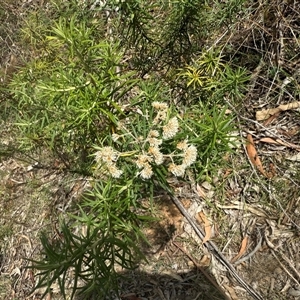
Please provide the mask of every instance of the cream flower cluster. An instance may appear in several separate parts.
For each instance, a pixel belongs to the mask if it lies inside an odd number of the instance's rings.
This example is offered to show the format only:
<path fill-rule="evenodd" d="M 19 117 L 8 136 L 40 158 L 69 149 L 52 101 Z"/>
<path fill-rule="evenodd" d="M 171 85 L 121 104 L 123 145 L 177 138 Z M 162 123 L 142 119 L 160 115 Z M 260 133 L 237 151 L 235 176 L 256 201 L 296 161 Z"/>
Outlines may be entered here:
<path fill-rule="evenodd" d="M 97 163 L 97 169 L 102 169 L 102 167 L 105 167 L 108 172 L 111 176 L 115 178 L 119 178 L 122 175 L 123 171 L 117 168 L 116 163 L 119 157 L 119 153 L 114 149 L 111 147 L 104 147 L 99 149 L 100 150 L 95 153 L 95 159 Z"/>
<path fill-rule="evenodd" d="M 179 166 L 173 163 L 170 164 L 168 169 L 173 175 L 182 177 L 184 175 L 186 168 L 190 166 L 196 161 L 197 157 L 197 148 L 193 145 L 189 145 L 186 140 L 178 143 L 176 148 L 183 151 L 183 153 L 179 155 L 183 157 L 182 162 Z"/>
<path fill-rule="evenodd" d="M 169 108 L 167 104 L 162 102 L 153 102 L 152 105 L 156 114 L 152 124 L 152 126 L 146 138 L 134 137 L 124 125 L 122 129 L 126 131 L 126 134 L 121 136 L 131 136 L 134 140 L 134 144 L 139 145 L 139 150 L 130 152 L 130 155 L 119 153 L 111 147 L 105 147 L 100 149 L 95 153 L 97 164 L 104 165 L 109 174 L 113 177 L 118 178 L 122 175 L 122 171 L 117 168 L 116 163 L 120 156 L 134 156 L 133 163 L 135 163 L 138 169 L 138 175 L 143 179 L 149 179 L 154 175 L 153 166 L 157 166 L 168 163 L 168 169 L 174 176 L 184 176 L 186 168 L 192 165 L 197 160 L 197 149 L 194 145 L 190 145 L 187 140 L 181 141 L 176 145 L 177 150 L 170 154 L 166 155 L 161 152 L 161 147 L 165 140 L 169 140 L 175 137 L 179 130 L 179 123 L 176 116 L 169 118 Z M 116 134 L 113 134 L 112 138 L 115 143 L 120 136 Z M 180 160 L 181 164 L 175 164 L 174 160 Z"/>

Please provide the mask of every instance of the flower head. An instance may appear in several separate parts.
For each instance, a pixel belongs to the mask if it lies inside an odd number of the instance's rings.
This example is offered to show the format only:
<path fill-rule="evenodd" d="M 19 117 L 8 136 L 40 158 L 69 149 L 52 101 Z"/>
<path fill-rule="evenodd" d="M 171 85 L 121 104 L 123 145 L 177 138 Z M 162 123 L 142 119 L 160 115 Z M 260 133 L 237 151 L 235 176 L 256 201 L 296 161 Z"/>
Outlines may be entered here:
<path fill-rule="evenodd" d="M 153 108 L 157 110 L 167 110 L 168 108 L 168 107 L 167 103 L 155 101 L 152 103 Z"/>
<path fill-rule="evenodd" d="M 152 177 L 153 173 L 151 165 L 149 163 L 145 163 L 144 166 L 143 170 L 140 172 L 140 176 L 144 179 L 150 179 Z"/>
<path fill-rule="evenodd" d="M 196 161 L 197 157 L 197 149 L 194 145 L 190 145 L 184 152 L 184 154 L 183 163 L 181 163 L 187 167 L 191 165 Z"/>
<path fill-rule="evenodd" d="M 159 165 L 163 163 L 164 159 L 163 155 L 160 151 L 158 147 L 154 146 L 150 146 L 148 150 L 148 153 L 154 157 L 154 160 L 157 165 Z"/>
<path fill-rule="evenodd" d="M 138 155 L 138 157 L 136 161 L 136 164 L 140 170 L 142 168 L 147 164 L 148 164 L 148 163 L 153 161 L 153 158 L 151 156 L 144 154 L 140 154 L 142 155 Z"/>
<path fill-rule="evenodd" d="M 162 144 L 162 140 L 160 139 L 156 139 L 158 138 L 150 137 L 152 138 L 147 138 L 148 143 L 149 141 L 150 146 L 155 147 L 157 147 Z"/>
<path fill-rule="evenodd" d="M 148 133 L 148 138 L 155 138 L 159 137 L 159 132 L 156 130 L 150 130 L 149 135 Z"/>
<path fill-rule="evenodd" d="M 173 163 L 172 162 L 169 166 L 168 170 L 174 175 L 177 177 L 181 177 L 183 176 L 185 172 L 185 167 L 186 169 L 185 165 L 177 165 Z"/>
<path fill-rule="evenodd" d="M 117 161 L 119 155 L 118 152 L 111 147 L 109 146 L 101 148 L 99 151 L 98 150 L 95 154 L 95 158 L 97 163 L 103 162 L 108 163 L 112 163 Z"/>
<path fill-rule="evenodd" d="M 120 177 L 123 173 L 123 171 L 117 168 L 115 164 L 110 164 L 106 166 L 108 167 L 107 168 L 112 177 L 116 178 L 120 178 Z"/>
<path fill-rule="evenodd" d="M 187 140 L 185 140 L 180 142 L 176 145 L 176 147 L 177 149 L 182 150 L 186 150 L 188 148 L 188 144 Z"/>
<path fill-rule="evenodd" d="M 164 127 L 163 125 L 163 137 L 164 139 L 168 139 L 174 137 L 178 131 L 179 127 L 179 125 L 177 117 L 172 117 Z"/>

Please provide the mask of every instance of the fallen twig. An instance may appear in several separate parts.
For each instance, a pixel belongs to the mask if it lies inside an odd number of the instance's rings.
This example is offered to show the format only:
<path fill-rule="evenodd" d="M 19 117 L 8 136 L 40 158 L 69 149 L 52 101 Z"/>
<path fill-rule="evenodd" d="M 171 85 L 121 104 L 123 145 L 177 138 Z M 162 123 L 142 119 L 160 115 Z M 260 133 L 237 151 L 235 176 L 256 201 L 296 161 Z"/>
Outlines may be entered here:
<path fill-rule="evenodd" d="M 290 103 L 283 105 L 279 105 L 277 108 L 267 109 L 259 111 L 256 112 L 256 120 L 260 121 L 263 120 L 267 119 L 271 116 L 282 111 L 290 110 L 292 109 L 296 109 L 300 107 L 300 102 L 298 101 Z"/>
<path fill-rule="evenodd" d="M 194 264 L 202 273 L 222 295 L 223 296 L 224 296 L 226 300 L 230 300 L 230 299 L 224 292 L 217 283 L 205 270 L 188 252 L 177 243 L 173 241 L 173 244 L 183 252 Z"/>
<path fill-rule="evenodd" d="M 229 272 L 249 294 L 253 299 L 258 300 L 263 300 L 263 298 L 250 286 L 241 278 L 232 265 L 218 249 L 216 245 L 211 241 L 208 241 L 204 244 L 211 253 Z M 193 228 L 199 237 L 203 240 L 205 236 L 201 229 L 200 229 L 198 225 L 186 210 L 177 197 L 173 196 L 173 195 L 170 190 L 168 192 L 169 194 L 174 203 Z"/>

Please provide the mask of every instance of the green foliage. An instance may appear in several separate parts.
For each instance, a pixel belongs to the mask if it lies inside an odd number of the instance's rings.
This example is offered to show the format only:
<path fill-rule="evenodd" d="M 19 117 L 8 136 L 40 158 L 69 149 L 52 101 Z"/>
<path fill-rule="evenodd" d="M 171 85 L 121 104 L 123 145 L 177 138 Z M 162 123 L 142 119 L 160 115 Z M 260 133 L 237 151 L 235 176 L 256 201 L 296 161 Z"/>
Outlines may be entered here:
<path fill-rule="evenodd" d="M 232 69 L 231 67 L 227 66 L 226 65 L 225 72 L 221 75 L 223 75 L 220 83 L 220 90 L 230 99 L 238 100 L 242 100 L 243 97 L 247 87 L 246 83 L 249 82 L 250 76 L 246 69 L 240 68 Z"/>
<path fill-rule="evenodd" d="M 49 239 L 48 235 L 42 234 L 41 238 L 44 258 L 38 261 L 34 261 L 31 267 L 39 271 L 40 280 L 35 288 L 46 287 L 44 295 L 50 290 L 51 284 L 57 281 L 63 296 L 66 298 L 67 293 L 68 279 L 73 271 L 74 276 L 71 295 L 72 299 L 77 292 L 87 298 L 92 295 L 97 295 L 99 300 L 108 295 L 113 290 L 117 293 L 117 283 L 116 268 L 133 269 L 143 256 L 137 245 L 137 241 L 143 236 L 139 228 L 140 219 L 151 220 L 145 216 L 140 218 L 136 211 L 139 207 L 138 201 L 138 185 L 128 182 L 121 186 L 110 181 L 106 182 L 97 182 L 93 188 L 86 196 L 79 214 L 70 216 L 71 220 L 67 224 L 63 221 L 61 222 L 60 235 L 54 240 Z"/>
<path fill-rule="evenodd" d="M 218 3 L 213 3 L 213 7 L 205 1 L 192 0 L 176 1 L 148 1 L 132 0 L 130 1 L 115 1 L 109 2 L 117 11 L 118 20 L 116 24 L 121 30 L 123 43 L 132 57 L 132 61 L 134 68 L 141 70 L 143 75 L 149 73 L 150 71 L 159 69 L 164 72 L 172 67 L 178 67 L 190 62 L 194 54 L 204 47 L 207 39 L 217 31 L 215 24 L 215 15 L 219 13 L 222 14 Z M 233 3 L 231 8 L 235 7 Z"/>
<path fill-rule="evenodd" d="M 243 0 L 228 0 L 230 1 L 222 2 L 214 2 L 215 6 L 215 16 L 214 20 L 215 22 L 215 26 L 220 27 L 218 26 L 226 25 L 228 26 L 232 24 L 247 11 L 247 1 Z"/>
<path fill-rule="evenodd" d="M 222 61 L 222 57 L 218 49 L 215 50 L 213 49 L 202 53 L 200 57 L 190 66 L 188 66 L 184 69 L 181 69 L 179 75 L 187 80 L 187 86 L 193 86 L 193 89 L 200 88 L 204 90 L 211 90 L 216 87 L 218 87 L 218 84 L 224 70 L 224 64 Z"/>
<path fill-rule="evenodd" d="M 172 53 L 174 57 L 179 57 L 182 55 L 187 59 L 197 48 L 199 44 L 205 36 L 205 28 L 203 25 L 205 24 L 206 20 L 205 12 L 207 11 L 207 7 L 205 1 L 189 0 L 185 0 L 183 1 L 170 1 L 170 12 L 169 17 L 167 21 L 167 26 L 164 34 L 167 36 L 166 50 L 168 54 Z"/>
<path fill-rule="evenodd" d="M 31 148 L 37 146 L 46 146 L 61 157 L 63 157 L 66 164 L 75 166 L 79 156 L 85 163 L 91 145 L 110 131 L 111 126 L 122 113 L 118 103 L 132 87 L 135 83 L 131 73 L 120 74 L 118 70 L 120 64 L 121 56 L 118 46 L 102 40 L 98 41 L 93 39 L 96 27 L 88 27 L 85 22 L 80 22 L 74 15 L 71 20 L 59 19 L 47 37 L 47 51 L 49 55 L 34 60 L 16 75 L 10 86 L 15 97 L 18 101 L 15 109 L 21 113 L 15 123 L 22 132 L 22 143 L 24 148 Z"/>
<path fill-rule="evenodd" d="M 209 51 L 203 52 L 197 60 L 192 65 L 184 67 L 186 69 L 180 69 L 178 76 L 186 81 L 187 87 L 193 87 L 193 93 L 197 98 L 199 97 L 202 101 L 214 103 L 223 102 L 224 97 L 235 100 L 242 100 L 247 85 L 246 85 L 250 78 L 250 77 L 246 69 L 240 68 L 233 68 L 227 64 L 225 64 L 218 49 L 212 49 Z"/>
<path fill-rule="evenodd" d="M 223 159 L 224 156 L 232 152 L 236 142 L 238 142 L 236 137 L 233 134 L 235 130 L 232 116 L 226 114 L 226 106 L 222 108 L 222 107 L 216 105 L 212 107 L 207 104 L 201 104 L 199 107 L 195 106 L 191 107 L 190 114 L 187 114 L 183 122 L 187 128 L 190 128 L 190 142 L 197 145 L 198 153 L 198 159 L 195 167 L 197 171 L 197 180 L 203 177 L 207 180 L 216 174 L 220 168 L 222 163 L 225 163 Z"/>
<path fill-rule="evenodd" d="M 150 28 L 150 23 L 153 19 L 153 16 L 149 13 L 155 6 L 154 4 L 146 3 L 140 0 L 131 0 L 127 1 L 112 1 L 118 10 L 120 14 L 121 23 L 119 24 L 122 26 L 121 30 L 127 39 L 129 44 L 137 45 L 144 40 L 152 42 L 149 34 Z"/>

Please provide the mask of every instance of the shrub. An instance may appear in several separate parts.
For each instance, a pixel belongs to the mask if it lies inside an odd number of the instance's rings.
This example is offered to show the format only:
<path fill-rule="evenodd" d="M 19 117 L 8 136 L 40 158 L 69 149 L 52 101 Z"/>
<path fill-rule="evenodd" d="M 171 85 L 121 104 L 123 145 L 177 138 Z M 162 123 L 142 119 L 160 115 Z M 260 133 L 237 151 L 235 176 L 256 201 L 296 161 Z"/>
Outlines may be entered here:
<path fill-rule="evenodd" d="M 117 267 L 133 269 L 143 256 L 138 246 L 141 239 L 145 239 L 140 229 L 144 222 L 154 220 L 147 213 L 140 200 L 147 197 L 151 202 L 155 192 L 162 188 L 172 194 L 168 181 L 170 175 L 185 180 L 188 170 L 194 170 L 196 177 L 209 176 L 219 167 L 224 154 L 230 150 L 230 135 L 233 130 L 232 117 L 226 115 L 226 107 L 221 106 L 225 94 L 231 97 L 241 97 L 247 75 L 241 68 L 236 71 L 224 65 L 220 48 L 201 52 L 197 59 L 185 68 L 181 68 L 178 81 L 187 87 L 184 92 L 192 105 L 183 111 L 174 105 L 176 99 L 172 99 L 172 84 L 161 74 L 176 73 L 188 46 L 192 42 L 194 46 L 183 60 L 189 61 L 200 44 L 205 42 L 208 33 L 202 33 L 196 23 L 210 24 L 210 17 L 202 19 L 203 14 L 199 8 L 205 5 L 196 1 L 184 1 L 183 5 L 177 1 L 171 1 L 169 9 L 163 16 L 167 23 L 166 28 L 160 29 L 150 11 L 157 13 L 158 5 L 144 4 L 140 1 L 109 1 L 96 12 L 97 16 L 102 13 L 106 16 L 106 28 L 114 31 L 115 38 L 105 32 L 95 20 L 95 15 L 86 7 L 90 19 L 72 2 L 68 3 L 56 1 L 57 7 L 68 5 L 67 11 L 55 11 L 56 21 L 44 20 L 36 26 L 29 22 L 23 31 L 24 37 L 41 55 L 33 57 L 31 61 L 17 72 L 9 86 L 15 100 L 13 106 L 16 118 L 15 124 L 20 131 L 20 149 L 24 150 L 41 148 L 50 151 L 64 163 L 66 170 L 90 176 L 91 187 L 78 206 L 77 212 L 61 219 L 61 235 L 54 239 L 44 232 L 41 236 L 44 257 L 32 261 L 30 268 L 38 269 L 39 281 L 35 288 L 46 287 L 45 294 L 50 290 L 53 283 L 57 281 L 63 296 L 67 296 L 68 277 L 73 277 L 71 299 L 78 291 L 86 297 L 94 294 L 100 297 L 108 294 L 112 289 L 117 293 Z M 144 75 L 156 69 L 160 71 L 146 79 Z M 151 24 L 157 26 L 157 32 L 153 32 Z M 194 32 L 193 42 L 189 37 Z M 123 22 L 123 31 L 119 27 Z M 148 64 L 150 54 L 152 61 Z"/>

